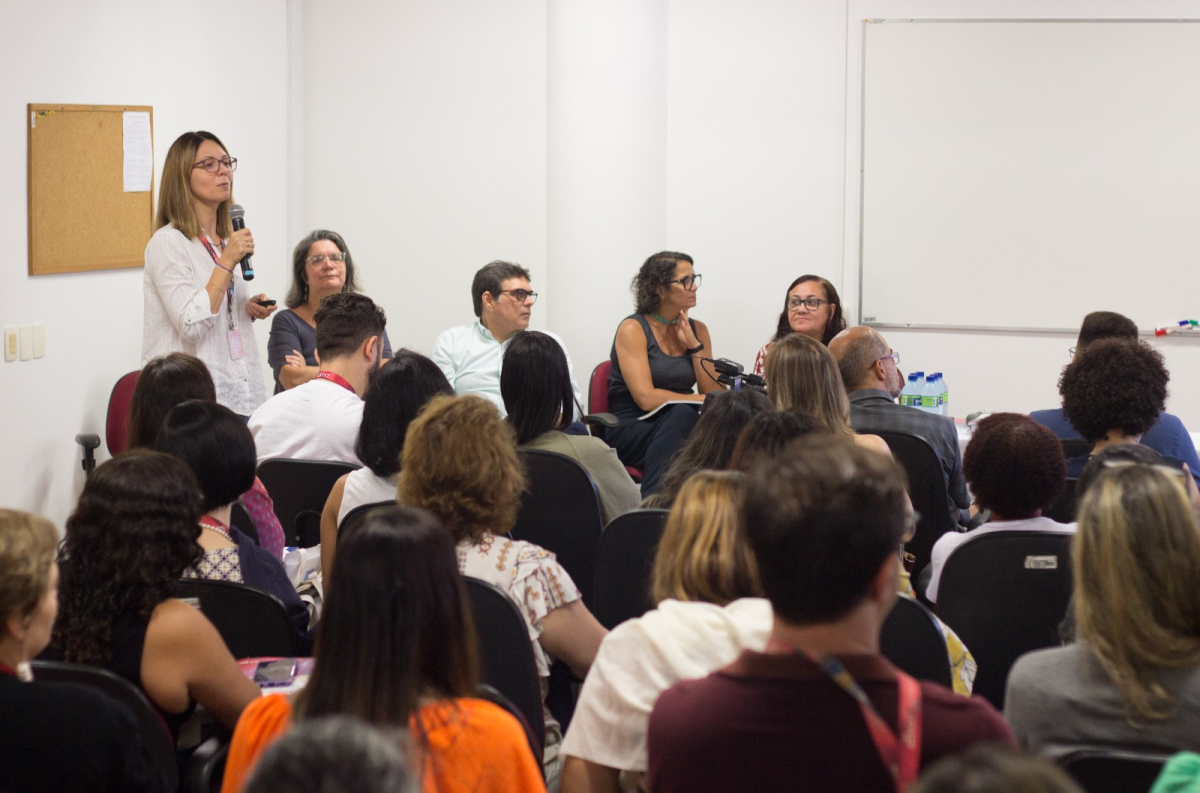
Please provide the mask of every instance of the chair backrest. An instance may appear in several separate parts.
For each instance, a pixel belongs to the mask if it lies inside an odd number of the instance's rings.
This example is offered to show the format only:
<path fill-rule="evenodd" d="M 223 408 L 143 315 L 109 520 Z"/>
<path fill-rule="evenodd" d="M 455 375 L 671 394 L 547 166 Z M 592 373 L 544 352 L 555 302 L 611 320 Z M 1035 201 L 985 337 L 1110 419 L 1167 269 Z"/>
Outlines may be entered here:
<path fill-rule="evenodd" d="M 535 753 L 540 759 L 545 739 L 545 726 L 542 695 L 535 657 L 527 626 L 516 606 L 503 591 L 489 583 L 469 577 L 464 577 L 470 599 L 477 637 L 482 682 L 497 689 L 519 709 L 540 746 Z"/>
<path fill-rule="evenodd" d="M 368 514 L 374 510 L 382 508 L 396 506 L 396 500 L 390 500 L 388 501 L 374 502 L 360 505 L 352 509 L 346 514 L 338 525 L 337 533 L 337 537 L 340 542 L 345 532 L 352 529 L 358 525 L 366 518 Z"/>
<path fill-rule="evenodd" d="M 1061 523 L 1070 523 L 1075 521 L 1078 507 L 1078 478 L 1067 478 L 1064 491 L 1055 504 L 1043 512 L 1043 516 Z"/>
<path fill-rule="evenodd" d="M 527 721 L 523 712 L 507 697 L 492 686 L 482 683 L 477 686 L 476 693 L 477 697 L 500 707 L 516 719 L 525 733 L 527 741 L 537 764 L 544 777 L 543 758 L 543 748 Z"/>
<path fill-rule="evenodd" d="M 880 644 L 881 651 L 894 665 L 917 679 L 931 681 L 950 688 L 952 684 L 950 660 L 944 638 L 931 612 L 914 599 L 901 595 L 886 620 L 881 631 Z"/>
<path fill-rule="evenodd" d="M 1088 793 L 1148 793 L 1154 785 L 1170 755 L 1103 748 L 1078 748 L 1057 758 L 1057 763 Z"/>
<path fill-rule="evenodd" d="M 638 509 L 620 515 L 612 520 L 601 535 L 597 549 L 593 612 L 600 623 L 610 630 L 626 620 L 639 617 L 655 607 L 650 588 L 654 560 L 669 511 L 664 509 Z"/>
<path fill-rule="evenodd" d="M 167 727 L 158 712 L 142 691 L 127 680 L 103 668 L 71 663 L 44 661 L 35 661 L 31 664 L 35 679 L 48 682 L 68 682 L 96 689 L 112 699 L 127 706 L 135 717 L 138 733 L 164 785 L 164 790 L 175 790 L 178 784 L 178 771 L 175 746 Z"/>
<path fill-rule="evenodd" d="M 1002 711 L 1007 676 L 1015 660 L 1026 652 L 1060 644 L 1058 627 L 1065 615 L 1072 593 L 1071 534 L 1030 531 L 996 531 L 971 538 L 951 552 L 943 567 L 938 590 L 937 615 L 956 632 L 973 654 L 979 668 L 972 692 L 984 696 Z"/>
<path fill-rule="evenodd" d="M 589 414 L 608 412 L 608 382 L 611 371 L 611 360 L 604 360 L 593 369 L 589 382 L 588 410 Z"/>
<path fill-rule="evenodd" d="M 195 605 L 214 626 L 235 658 L 283 656 L 288 657 L 297 655 L 298 649 L 294 628 L 283 603 L 273 595 L 245 585 L 223 581 L 186 578 L 176 581 L 174 595 Z"/>
<path fill-rule="evenodd" d="M 597 546 L 603 530 L 603 521 L 596 487 L 588 471 L 573 458 L 553 452 L 537 450 L 520 450 L 519 454 L 526 469 L 527 483 L 516 521 L 511 533 L 513 538 L 536 544 L 556 554 L 557 560 L 572 578 L 586 603 L 590 604 L 593 596 Z"/>
<path fill-rule="evenodd" d="M 948 492 L 940 461 L 928 442 L 915 434 L 899 431 L 876 431 L 871 431 L 885 440 L 897 462 L 904 468 L 908 479 L 908 491 L 914 509 L 920 516 L 913 539 L 905 545 L 905 551 L 916 557 L 911 573 L 914 580 L 929 561 L 933 545 L 943 534 L 957 530 L 957 518 L 951 512 Z"/>
<path fill-rule="evenodd" d="M 285 533 L 286 546 L 311 547 L 320 544 L 319 521 L 327 498 L 338 478 L 357 469 L 354 465 L 338 462 L 274 458 L 261 461 L 257 468 L 257 474 L 273 500 L 275 512 Z"/>
<path fill-rule="evenodd" d="M 106 415 L 106 445 L 110 455 L 114 456 L 124 451 L 127 445 L 128 417 L 132 396 L 141 371 L 137 370 L 126 374 L 119 378 L 111 392 Z"/>
<path fill-rule="evenodd" d="M 187 760 L 183 770 L 183 777 L 179 786 L 180 793 L 219 793 L 223 783 L 223 777 L 230 745 L 227 739 L 214 736 L 202 742 L 193 752 Z"/>
<path fill-rule="evenodd" d="M 1063 449 L 1065 458 L 1069 459 L 1071 458 L 1085 456 L 1090 454 L 1094 444 L 1088 441 L 1081 439 L 1060 439 Z"/>
<path fill-rule="evenodd" d="M 256 544 L 260 544 L 257 529 L 249 515 L 239 500 L 232 504 L 230 523 L 245 535 L 253 540 Z"/>

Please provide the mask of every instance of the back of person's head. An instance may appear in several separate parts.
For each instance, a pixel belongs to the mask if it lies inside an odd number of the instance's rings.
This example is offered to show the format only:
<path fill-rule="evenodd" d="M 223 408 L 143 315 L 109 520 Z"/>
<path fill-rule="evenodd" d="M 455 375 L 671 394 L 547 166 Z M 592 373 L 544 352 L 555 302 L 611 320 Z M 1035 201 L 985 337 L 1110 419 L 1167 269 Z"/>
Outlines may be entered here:
<path fill-rule="evenodd" d="M 156 450 L 180 459 L 192 469 L 203 495 L 203 509 L 207 512 L 232 503 L 253 486 L 255 477 L 256 453 L 253 437 L 245 422 L 230 409 L 214 402 L 190 401 L 176 406 L 167 414 L 154 446 Z"/>
<path fill-rule="evenodd" d="M 847 392 L 859 389 L 866 385 L 871 367 L 889 352 L 888 345 L 881 335 L 872 329 L 861 326 L 854 326 L 843 331 L 828 343 L 829 350 L 835 358 L 844 387 Z"/>
<path fill-rule="evenodd" d="M 1076 345 L 1076 355 L 1091 343 L 1104 339 L 1117 339 L 1136 340 L 1138 336 L 1138 330 L 1136 324 L 1128 318 L 1116 312 L 1104 311 L 1096 311 L 1088 314 L 1082 322 Z"/>
<path fill-rule="evenodd" d="M 1078 638 L 1087 643 L 1121 694 L 1129 717 L 1142 720 L 1166 717 L 1176 711 L 1177 702 L 1158 680 L 1162 670 L 1200 664 L 1200 547 L 1200 530 L 1183 478 L 1187 474 L 1172 468 L 1110 460 L 1084 495 L 1079 506 L 1077 531 L 1073 546 L 1075 610 Z"/>
<path fill-rule="evenodd" d="M 793 410 L 773 410 L 755 415 L 745 427 L 739 436 L 729 461 L 728 469 L 745 472 L 750 471 L 758 461 L 779 456 L 794 440 L 811 432 L 824 430 L 811 415 Z"/>
<path fill-rule="evenodd" d="M 769 398 L 758 389 L 744 388 L 738 391 L 720 391 L 709 396 L 697 422 L 684 445 L 676 452 L 662 478 L 659 491 L 646 500 L 646 505 L 655 507 L 669 508 L 683 484 L 694 472 L 704 469 L 722 470 L 727 468 L 739 435 L 754 416 L 774 409 Z"/>
<path fill-rule="evenodd" d="M 33 615 L 49 588 L 51 569 L 57 551 L 58 537 L 54 525 L 44 518 L 17 510 L 0 509 L 0 625 L 0 635 L 6 630 L 11 619 L 23 624 Z"/>
<path fill-rule="evenodd" d="M 186 569 L 195 565 L 203 553 L 197 541 L 201 531 L 198 520 L 203 512 L 201 491 L 188 465 L 175 457 L 150 450 L 135 450 L 121 454 L 97 467 L 86 480 L 75 510 L 67 520 L 65 542 L 60 551 L 60 613 L 53 640 L 68 662 L 101 663 L 111 660 L 111 627 L 115 617 L 129 614 L 147 619 L 157 604 L 168 598 L 175 582 Z"/>
<path fill-rule="evenodd" d="M 410 424 L 432 397 L 439 395 L 452 395 L 454 391 L 440 368 L 429 358 L 407 349 L 400 349 L 393 358 L 373 375 L 370 387 L 364 396 L 363 415 L 356 443 L 356 453 L 359 459 L 378 476 L 387 478 L 400 471 L 400 456 Z"/>
<path fill-rule="evenodd" d="M 684 483 L 671 510 L 656 554 L 652 577 L 652 589 L 655 602 L 670 598 L 683 601 L 700 601 L 724 605 L 736 599 L 761 595 L 755 561 L 741 529 L 740 503 L 743 476 L 740 472 L 703 470 L 696 473 Z"/>
<path fill-rule="evenodd" d="M 769 394 L 776 407 L 781 410 L 795 409 L 812 415 L 828 431 L 841 434 L 852 434 L 849 419 L 849 402 L 836 361 L 826 346 L 802 334 L 794 333 L 772 344 L 768 352 L 764 368 Z"/>
<path fill-rule="evenodd" d="M 1138 340 L 1104 339 L 1092 343 L 1078 352 L 1072 362 L 1064 370 L 1059 382 L 1059 387 L 1065 416 L 1085 440 L 1095 443 L 1114 430 L 1128 436 L 1140 436 L 1152 427 L 1165 408 L 1169 378 L 1161 353 Z"/>
<path fill-rule="evenodd" d="M 523 468 L 517 454 L 512 431 L 491 402 L 476 395 L 434 397 L 410 426 L 401 457 L 398 498 L 401 503 L 424 509 L 433 514 L 458 541 L 478 541 L 488 533 L 505 534 L 514 526 L 525 482 Z"/>
<path fill-rule="evenodd" d="M 477 317 L 482 317 L 482 298 L 485 293 L 489 293 L 498 298 L 504 280 L 515 278 L 522 278 L 531 282 L 530 271 L 518 264 L 501 260 L 494 260 L 477 271 L 472 282 L 471 290 L 474 312 Z"/>
<path fill-rule="evenodd" d="M 445 698 L 471 695 L 475 688 L 477 666 L 474 628 L 452 536 L 430 515 L 420 510 L 389 506 L 375 511 L 339 541 L 314 649 L 316 661 L 312 676 L 297 704 L 304 719 L 336 714 L 353 716 L 372 724 L 404 727 L 423 696 Z"/>
<path fill-rule="evenodd" d="M 325 297 L 314 314 L 316 351 L 324 362 L 354 354 L 366 340 L 374 336 L 379 338 L 379 349 L 382 350 L 383 335 L 386 324 L 386 316 L 382 308 L 377 306 L 371 299 L 361 294 L 343 292 Z"/>
<path fill-rule="evenodd" d="M 216 402 L 215 384 L 204 362 L 186 353 L 177 352 L 152 359 L 144 366 L 135 386 L 130 402 L 127 432 L 127 448 L 152 447 L 167 413 L 175 406 L 189 400 Z"/>
<path fill-rule="evenodd" d="M 984 743 L 975 745 L 963 752 L 943 758 L 926 770 L 911 789 L 911 793 L 1085 793 L 1065 772 L 1046 759 L 1018 752 L 999 744 Z"/>
<path fill-rule="evenodd" d="M 1010 413 L 996 413 L 979 420 L 963 457 L 963 474 L 979 506 L 991 510 L 997 519 L 1016 520 L 1030 518 L 1053 505 L 1065 488 L 1065 463 L 1061 441 L 1047 428 L 1022 414 Z"/>
<path fill-rule="evenodd" d="M 329 716 L 295 725 L 269 746 L 256 763 L 243 789 L 247 793 L 418 793 L 420 773 L 409 772 L 411 761 L 406 749 L 409 743 L 407 731 L 402 729 L 378 730 L 358 720 L 345 717 Z"/>
<path fill-rule="evenodd" d="M 743 526 L 757 562 L 762 587 L 777 616 L 793 624 L 804 625 L 834 621 L 850 612 L 868 596 L 872 582 L 886 560 L 894 557 L 910 523 L 904 472 L 891 459 L 855 444 L 850 438 L 812 433 L 796 441 L 786 455 L 761 463 L 750 474 L 743 502 Z"/>
<path fill-rule="evenodd" d="M 517 444 L 525 444 L 551 429 L 564 429 L 570 424 L 574 413 L 574 394 L 565 353 L 557 342 L 549 335 L 536 331 L 525 331 L 516 334 L 509 342 L 503 357 L 500 385 L 501 394 L 508 414 L 507 419 L 516 431 Z"/>
<path fill-rule="evenodd" d="M 1115 464 L 1132 464 L 1155 465 L 1164 464 L 1162 455 L 1153 448 L 1140 444 L 1117 444 L 1108 446 L 1091 456 L 1079 477 L 1076 488 L 1077 499 L 1081 499 L 1094 482 L 1101 472 L 1109 468 L 1110 460 Z"/>

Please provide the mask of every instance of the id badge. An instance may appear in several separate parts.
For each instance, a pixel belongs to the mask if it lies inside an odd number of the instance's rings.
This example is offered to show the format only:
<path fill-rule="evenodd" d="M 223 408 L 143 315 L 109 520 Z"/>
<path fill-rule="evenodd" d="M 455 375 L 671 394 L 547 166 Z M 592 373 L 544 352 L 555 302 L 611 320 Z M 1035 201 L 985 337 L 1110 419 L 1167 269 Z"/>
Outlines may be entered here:
<path fill-rule="evenodd" d="M 227 335 L 231 358 L 233 360 L 238 360 L 242 358 L 244 354 L 239 329 L 229 330 Z"/>

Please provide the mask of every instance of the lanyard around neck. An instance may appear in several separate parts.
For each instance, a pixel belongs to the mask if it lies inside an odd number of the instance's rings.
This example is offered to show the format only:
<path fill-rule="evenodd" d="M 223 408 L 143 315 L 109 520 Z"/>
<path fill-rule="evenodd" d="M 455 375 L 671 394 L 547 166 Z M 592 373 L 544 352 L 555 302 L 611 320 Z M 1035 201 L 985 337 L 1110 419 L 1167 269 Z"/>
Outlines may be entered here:
<path fill-rule="evenodd" d="M 215 264 L 223 269 L 228 269 L 221 265 L 219 256 L 206 234 L 202 230 L 198 237 L 212 258 Z M 231 330 L 235 328 L 233 307 L 234 291 L 234 283 L 231 270 L 231 279 L 227 291 L 227 300 L 229 319 L 229 325 Z M 225 248 L 225 243 L 223 239 L 220 244 L 223 252 Z"/>
<path fill-rule="evenodd" d="M 356 394 L 354 387 L 342 376 L 326 370 L 321 370 L 314 376 L 318 379 L 327 380 L 348 390 L 352 393 Z"/>

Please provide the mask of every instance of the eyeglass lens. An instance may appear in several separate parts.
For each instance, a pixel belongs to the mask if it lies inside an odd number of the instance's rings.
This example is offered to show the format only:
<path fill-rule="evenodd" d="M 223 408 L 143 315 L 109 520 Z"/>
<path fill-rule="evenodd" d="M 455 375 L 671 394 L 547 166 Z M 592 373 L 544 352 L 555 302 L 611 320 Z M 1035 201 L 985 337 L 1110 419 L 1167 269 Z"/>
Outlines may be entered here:
<path fill-rule="evenodd" d="M 323 254 L 318 254 L 311 257 L 307 260 L 309 264 L 316 265 L 324 264 L 327 259 L 334 262 L 344 262 L 344 256 L 338 253 L 327 255 Z"/>
<path fill-rule="evenodd" d="M 501 290 L 511 295 L 513 299 L 520 303 L 525 303 L 528 299 L 536 303 L 537 293 L 535 292 L 522 289 L 515 289 L 513 290 Z"/>
<path fill-rule="evenodd" d="M 806 299 L 794 298 L 789 299 L 788 305 L 790 310 L 795 310 L 803 306 L 807 307 L 810 311 L 814 311 L 820 308 L 823 302 L 828 302 L 815 297 L 811 297 Z"/>
<path fill-rule="evenodd" d="M 215 158 L 209 157 L 202 160 L 196 164 L 203 167 L 208 173 L 217 173 L 222 165 L 231 172 L 236 170 L 237 161 L 236 158 L 225 157 L 219 160 Z"/>

